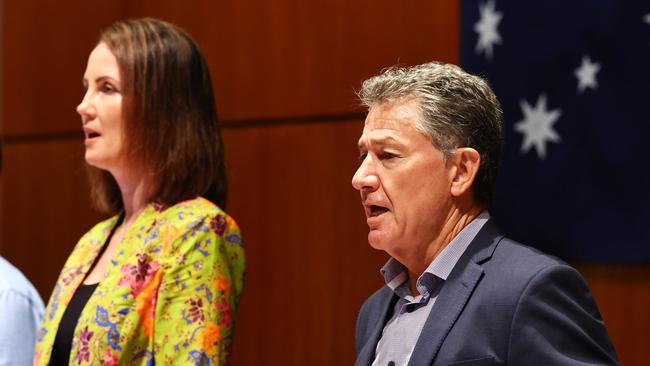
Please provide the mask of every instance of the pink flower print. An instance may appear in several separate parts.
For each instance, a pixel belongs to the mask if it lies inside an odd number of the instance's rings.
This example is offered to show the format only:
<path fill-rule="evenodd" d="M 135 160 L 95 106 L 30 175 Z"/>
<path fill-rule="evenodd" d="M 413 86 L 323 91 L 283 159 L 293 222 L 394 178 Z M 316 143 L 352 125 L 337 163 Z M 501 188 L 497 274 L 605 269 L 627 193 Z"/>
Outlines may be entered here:
<path fill-rule="evenodd" d="M 218 235 L 220 236 L 224 234 L 226 230 L 227 226 L 226 218 L 222 215 L 218 215 L 213 218 L 212 219 L 209 224 L 210 228 Z"/>
<path fill-rule="evenodd" d="M 119 362 L 117 355 L 111 352 L 110 348 L 107 348 L 104 355 L 104 360 L 102 364 L 104 366 L 118 366 L 118 360 Z"/>
<path fill-rule="evenodd" d="M 219 325 L 225 328 L 230 328 L 232 320 L 231 315 L 231 310 L 230 306 L 225 298 L 216 303 L 216 307 L 219 312 L 219 322 L 218 320 Z"/>
<path fill-rule="evenodd" d="M 188 317 L 191 322 L 194 323 L 200 320 L 201 322 L 205 321 L 205 317 L 203 313 L 203 306 L 202 299 L 198 298 L 200 299 L 196 300 L 190 299 L 186 301 L 190 306 Z"/>
<path fill-rule="evenodd" d="M 124 286 L 130 286 L 131 290 L 130 293 L 134 298 L 141 292 L 142 288 L 146 286 L 151 280 L 160 267 L 158 263 L 154 261 L 150 262 L 150 259 L 147 254 L 143 253 L 137 255 L 138 261 L 136 265 L 128 264 L 123 265 L 121 269 L 122 278 L 119 280 L 118 284 Z"/>
<path fill-rule="evenodd" d="M 92 337 L 94 333 L 89 331 L 87 325 L 80 333 L 79 338 L 79 342 L 78 351 L 75 357 L 78 365 L 81 365 L 82 361 L 89 362 L 89 342 Z"/>

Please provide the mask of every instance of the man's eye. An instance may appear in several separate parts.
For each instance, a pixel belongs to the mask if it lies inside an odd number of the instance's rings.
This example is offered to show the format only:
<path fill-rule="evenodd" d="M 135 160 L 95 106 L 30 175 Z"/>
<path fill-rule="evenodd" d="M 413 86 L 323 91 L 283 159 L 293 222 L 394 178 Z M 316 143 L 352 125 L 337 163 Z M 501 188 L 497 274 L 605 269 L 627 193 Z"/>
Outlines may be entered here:
<path fill-rule="evenodd" d="M 363 162 L 365 159 L 367 155 L 367 153 L 360 153 L 358 157 L 358 161 L 361 162 Z"/>
<path fill-rule="evenodd" d="M 396 157 L 397 156 L 393 154 L 388 152 L 383 152 L 378 155 L 379 159 L 384 160 L 388 160 L 392 159 Z"/>

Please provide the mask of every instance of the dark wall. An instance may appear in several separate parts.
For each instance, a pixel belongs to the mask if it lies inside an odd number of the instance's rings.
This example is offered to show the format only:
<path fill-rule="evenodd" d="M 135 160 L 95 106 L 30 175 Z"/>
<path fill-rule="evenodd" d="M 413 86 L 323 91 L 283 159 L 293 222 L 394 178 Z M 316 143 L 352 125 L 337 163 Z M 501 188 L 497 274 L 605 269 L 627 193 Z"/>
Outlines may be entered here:
<path fill-rule="evenodd" d="M 406 6 L 388 0 L 332 1 L 265 0 L 251 1 L 92 1 L 4 1 L 2 14 L 2 131 L 5 141 L 5 161 L 0 190 L 1 253 L 23 270 L 47 300 L 64 260 L 80 236 L 103 217 L 90 209 L 83 165 L 83 143 L 75 108 L 82 96 L 81 79 L 89 53 L 101 28 L 120 18 L 156 16 L 184 27 L 201 45 L 212 69 L 219 110 L 223 124 L 231 191 L 228 210 L 242 227 L 249 261 L 247 283 L 237 320 L 234 361 L 236 365 L 315 365 L 352 364 L 354 324 L 357 310 L 364 298 L 382 283 L 377 271 L 387 257 L 367 246 L 365 222 L 357 194 L 349 184 L 357 163 L 356 141 L 362 129 L 363 114 L 353 94 L 363 79 L 394 63 L 413 64 L 434 59 L 458 63 L 458 10 L 456 1 L 412 1 Z M 596 296 L 624 365 L 642 364 L 650 319 L 646 312 L 650 304 L 650 268 L 644 267 L 580 265 Z"/>

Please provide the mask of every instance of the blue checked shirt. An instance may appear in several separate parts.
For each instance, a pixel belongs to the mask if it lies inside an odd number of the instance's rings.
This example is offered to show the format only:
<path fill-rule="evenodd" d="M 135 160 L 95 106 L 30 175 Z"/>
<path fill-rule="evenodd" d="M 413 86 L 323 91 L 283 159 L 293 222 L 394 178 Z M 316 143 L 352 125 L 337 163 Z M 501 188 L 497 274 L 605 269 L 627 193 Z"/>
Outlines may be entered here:
<path fill-rule="evenodd" d="M 376 357 L 372 366 L 398 366 L 407 365 L 420 334 L 423 326 L 429 315 L 439 292 L 448 276 L 467 247 L 490 217 L 488 211 L 484 211 L 462 229 L 432 262 L 418 279 L 415 284 L 420 295 L 412 296 L 409 285 L 409 275 L 406 267 L 392 257 L 381 270 L 387 286 L 392 289 L 399 298 L 395 306 L 392 317 L 384 327 L 382 336 L 376 347 Z"/>

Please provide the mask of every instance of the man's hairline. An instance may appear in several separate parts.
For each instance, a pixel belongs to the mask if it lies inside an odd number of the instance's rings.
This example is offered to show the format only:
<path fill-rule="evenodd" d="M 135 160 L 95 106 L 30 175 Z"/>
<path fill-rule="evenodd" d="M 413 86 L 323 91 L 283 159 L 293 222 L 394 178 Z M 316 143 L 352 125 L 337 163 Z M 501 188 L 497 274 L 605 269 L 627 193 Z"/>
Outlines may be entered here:
<path fill-rule="evenodd" d="M 395 95 L 380 98 L 376 98 L 370 103 L 364 103 L 367 107 L 369 115 L 371 109 L 376 106 L 382 104 L 398 103 L 402 104 L 412 101 L 416 101 L 417 113 L 418 115 L 413 127 L 427 138 L 432 145 L 443 154 L 443 161 L 446 163 L 453 155 L 454 151 L 461 147 L 460 146 L 456 146 L 449 150 L 443 149 L 435 142 L 431 133 L 427 130 L 422 102 L 423 98 L 415 88 L 404 94 L 395 93 Z"/>

